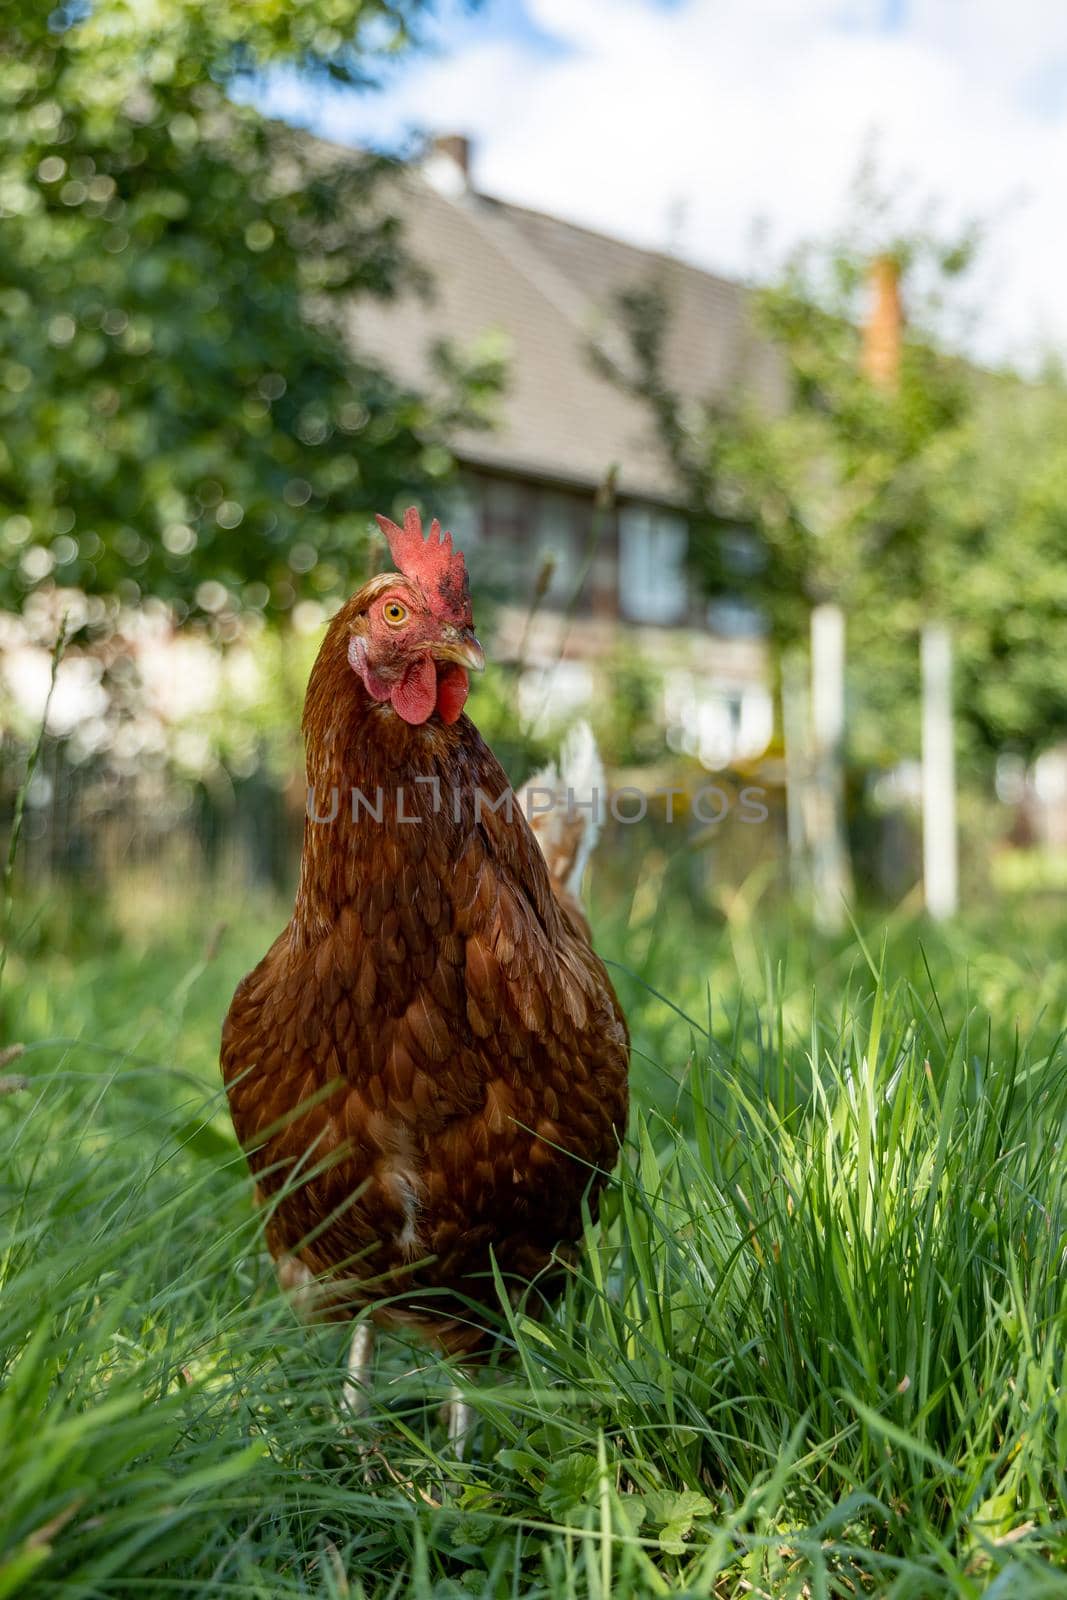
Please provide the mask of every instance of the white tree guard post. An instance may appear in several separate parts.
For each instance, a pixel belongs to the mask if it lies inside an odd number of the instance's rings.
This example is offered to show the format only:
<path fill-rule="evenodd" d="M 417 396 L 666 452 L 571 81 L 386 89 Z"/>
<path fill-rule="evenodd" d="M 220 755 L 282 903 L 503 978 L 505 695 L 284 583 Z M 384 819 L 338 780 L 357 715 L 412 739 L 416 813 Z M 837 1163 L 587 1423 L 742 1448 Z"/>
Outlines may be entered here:
<path fill-rule="evenodd" d="M 811 770 L 811 701 L 806 657 L 799 651 L 793 650 L 784 655 L 781 667 L 781 694 L 786 783 L 786 812 L 790 883 L 793 894 L 799 898 L 806 898 L 810 883 L 808 859 Z"/>
<path fill-rule="evenodd" d="M 939 920 L 954 916 L 958 909 L 958 853 L 952 689 L 952 647 L 949 629 L 941 623 L 930 623 L 923 629 L 921 643 L 922 695 L 922 768 L 923 874 L 925 905 L 930 916 Z"/>
<path fill-rule="evenodd" d="M 815 608 L 811 614 L 812 730 L 817 781 L 813 785 L 811 828 L 813 905 L 816 924 L 825 931 L 834 932 L 843 928 L 851 880 L 845 829 L 843 751 L 845 724 L 845 618 L 840 606 L 826 603 Z"/>

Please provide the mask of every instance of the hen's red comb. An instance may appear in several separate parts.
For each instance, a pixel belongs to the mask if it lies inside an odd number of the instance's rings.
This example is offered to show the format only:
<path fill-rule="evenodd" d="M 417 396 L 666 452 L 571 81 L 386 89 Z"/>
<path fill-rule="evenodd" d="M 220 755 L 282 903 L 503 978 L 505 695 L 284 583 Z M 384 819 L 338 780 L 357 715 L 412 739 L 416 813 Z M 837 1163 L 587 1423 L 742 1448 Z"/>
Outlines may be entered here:
<path fill-rule="evenodd" d="M 398 571 L 421 586 L 435 614 L 458 626 L 469 627 L 473 621 L 467 572 L 462 552 L 453 549 L 451 532 L 442 533 L 440 523 L 436 518 L 432 521 L 428 536 L 424 539 L 420 515 L 414 506 L 406 510 L 403 528 L 380 514 L 376 519 L 387 540 Z"/>

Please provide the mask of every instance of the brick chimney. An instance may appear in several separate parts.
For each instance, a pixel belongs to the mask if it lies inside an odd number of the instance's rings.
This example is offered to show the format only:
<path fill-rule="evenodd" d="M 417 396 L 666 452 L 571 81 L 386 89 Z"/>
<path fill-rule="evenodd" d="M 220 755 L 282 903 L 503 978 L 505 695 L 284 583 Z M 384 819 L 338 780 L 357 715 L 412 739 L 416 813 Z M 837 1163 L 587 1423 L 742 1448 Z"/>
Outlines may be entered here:
<path fill-rule="evenodd" d="M 455 197 L 469 191 L 471 187 L 471 166 L 472 142 L 468 136 L 452 133 L 435 136 L 430 143 L 423 158 L 422 171 L 433 187 L 443 194 Z"/>
<path fill-rule="evenodd" d="M 869 280 L 871 308 L 863 333 L 862 370 L 874 386 L 887 391 L 894 391 L 899 383 L 904 320 L 900 289 L 900 265 L 893 256 L 885 255 L 875 258 L 870 267 Z"/>

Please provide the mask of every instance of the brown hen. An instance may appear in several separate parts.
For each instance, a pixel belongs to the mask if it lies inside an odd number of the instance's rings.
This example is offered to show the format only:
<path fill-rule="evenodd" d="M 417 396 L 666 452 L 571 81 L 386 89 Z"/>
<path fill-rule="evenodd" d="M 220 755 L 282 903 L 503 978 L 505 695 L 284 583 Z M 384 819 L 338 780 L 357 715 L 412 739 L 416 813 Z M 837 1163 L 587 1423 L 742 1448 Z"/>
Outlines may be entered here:
<path fill-rule="evenodd" d="M 573 894 L 590 823 L 545 817 L 552 870 L 495 757 L 463 711 L 468 669 L 481 667 L 463 559 L 434 523 L 427 541 L 413 509 L 401 529 L 381 518 L 398 571 L 372 579 L 333 618 L 311 675 L 304 714 L 309 802 L 298 894 L 290 923 L 236 992 L 222 1034 L 222 1068 L 235 1128 L 270 1212 L 266 1235 L 284 1284 L 304 1288 L 330 1315 L 357 1316 L 367 1308 L 375 1323 L 417 1329 L 446 1351 L 470 1357 L 488 1336 L 479 1307 L 496 1305 L 492 1257 L 513 1292 L 536 1280 L 539 1293 L 557 1285 L 560 1251 L 580 1236 L 584 1195 L 594 1208 L 606 1173 L 615 1165 L 626 1119 L 628 1040 L 622 1012 Z M 361 1366 L 367 1342 L 357 1336 L 353 1349 Z M 554 802 L 564 798 L 552 773 Z"/>

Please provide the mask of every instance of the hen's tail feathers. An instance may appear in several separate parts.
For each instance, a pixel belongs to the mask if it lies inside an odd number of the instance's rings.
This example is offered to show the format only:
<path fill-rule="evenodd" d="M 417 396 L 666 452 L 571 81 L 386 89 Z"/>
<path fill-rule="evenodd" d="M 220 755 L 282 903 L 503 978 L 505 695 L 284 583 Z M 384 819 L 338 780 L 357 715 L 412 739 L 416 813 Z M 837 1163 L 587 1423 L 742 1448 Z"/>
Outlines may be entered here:
<path fill-rule="evenodd" d="M 519 801 L 542 850 L 555 884 L 578 899 L 584 873 L 598 838 L 606 796 L 604 770 L 592 730 L 583 719 L 568 732 L 561 747 L 558 766 L 554 761 L 530 779 L 519 794 Z"/>

